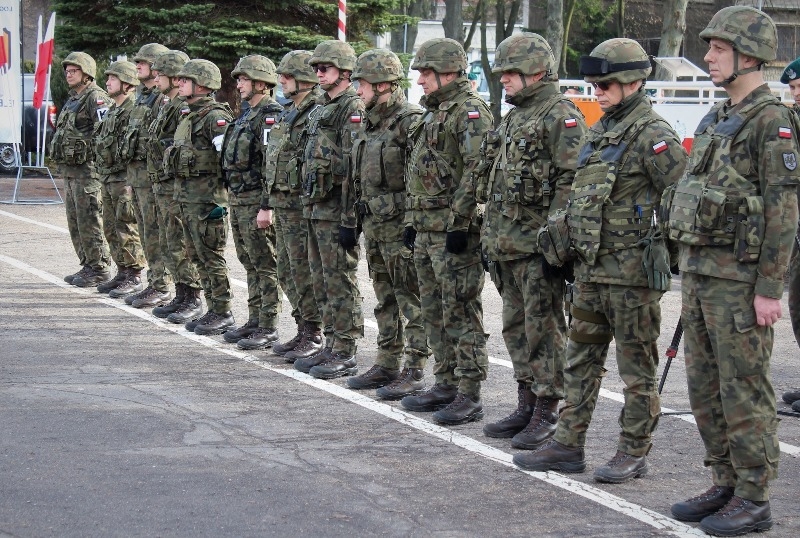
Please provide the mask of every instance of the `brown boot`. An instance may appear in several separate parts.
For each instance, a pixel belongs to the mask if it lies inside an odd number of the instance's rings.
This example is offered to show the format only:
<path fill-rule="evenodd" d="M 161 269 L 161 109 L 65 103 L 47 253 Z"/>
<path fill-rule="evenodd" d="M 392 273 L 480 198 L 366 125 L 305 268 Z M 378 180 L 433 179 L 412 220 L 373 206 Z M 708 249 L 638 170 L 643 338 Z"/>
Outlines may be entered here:
<path fill-rule="evenodd" d="M 520 432 L 530 423 L 536 402 L 536 395 L 531 391 L 530 387 L 526 387 L 524 383 L 518 382 L 518 406 L 510 415 L 497 422 L 488 424 L 483 428 L 483 432 L 487 437 L 498 438 L 509 438 L 513 437 Z"/>
<path fill-rule="evenodd" d="M 126 279 L 108 292 L 110 298 L 121 298 L 143 290 L 145 288 L 141 278 L 142 270 L 140 269 L 128 268 Z"/>
<path fill-rule="evenodd" d="M 380 398 L 386 400 L 398 400 L 408 396 L 418 394 L 425 389 L 424 376 L 424 371 L 420 368 L 404 368 L 401 372 L 398 378 L 389 384 L 376 390 L 376 395 Z"/>
<path fill-rule="evenodd" d="M 167 321 L 177 324 L 184 324 L 199 317 L 203 310 L 202 302 L 200 298 L 201 294 L 201 289 L 197 288 L 186 287 L 185 291 L 184 300 L 175 311 L 171 313 L 166 317 Z"/>
<path fill-rule="evenodd" d="M 321 329 L 310 324 L 306 324 L 304 328 L 304 337 L 298 345 L 292 350 L 285 353 L 284 356 L 286 362 L 293 363 L 298 359 L 308 358 L 316 354 L 322 350 L 323 346 L 323 337 Z"/>
<path fill-rule="evenodd" d="M 99 284 L 96 288 L 98 292 L 106 294 L 124 281 L 127 277 L 128 268 L 117 266 L 117 272 L 114 278 L 107 282 Z"/>
<path fill-rule="evenodd" d="M 511 445 L 515 448 L 530 450 L 538 449 L 555 434 L 558 418 L 557 407 L 560 400 L 544 397 L 538 397 L 536 401 L 533 415 L 527 426 L 521 431 L 513 436 Z"/>
<path fill-rule="evenodd" d="M 553 470 L 568 473 L 581 473 L 585 471 L 586 463 L 584 457 L 584 451 L 582 447 L 573 447 L 561 444 L 554 440 L 552 440 L 534 452 L 514 454 L 513 463 L 525 470 L 532 471 L 546 471 Z"/>
<path fill-rule="evenodd" d="M 272 352 L 277 355 L 283 356 L 288 352 L 294 350 L 301 342 L 304 336 L 304 329 L 305 325 L 298 325 L 297 333 L 292 339 L 284 343 L 276 344 L 272 346 Z"/>
<path fill-rule="evenodd" d="M 155 307 L 152 311 L 153 315 L 159 318 L 165 318 L 170 314 L 178 310 L 185 299 L 186 291 L 191 288 L 181 283 L 176 283 L 175 288 L 176 289 L 175 296 L 170 302 L 164 305 Z"/>
<path fill-rule="evenodd" d="M 385 386 L 397 379 L 400 374 L 400 369 L 391 369 L 385 368 L 377 364 L 375 364 L 366 372 L 358 376 L 348 379 L 347 384 L 349 388 L 358 390 L 367 389 L 373 389 Z"/>

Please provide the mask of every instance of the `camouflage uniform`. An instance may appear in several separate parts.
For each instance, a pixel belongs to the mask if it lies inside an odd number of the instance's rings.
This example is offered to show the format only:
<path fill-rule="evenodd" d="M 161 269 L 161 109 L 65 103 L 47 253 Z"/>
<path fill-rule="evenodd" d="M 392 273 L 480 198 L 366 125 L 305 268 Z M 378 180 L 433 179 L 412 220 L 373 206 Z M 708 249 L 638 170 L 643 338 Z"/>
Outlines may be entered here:
<path fill-rule="evenodd" d="M 83 52 L 73 52 L 61 63 L 64 68 L 75 66 L 80 67 L 86 77 L 92 77 L 79 93 L 72 89 L 59 115 L 54 135 L 50 147 L 50 155 L 59 168 L 59 172 L 64 179 L 64 200 L 68 227 L 74 249 L 83 268 L 81 276 L 90 277 L 79 283 L 88 286 L 97 284 L 111 277 L 108 273 L 110 257 L 109 247 L 104 237 L 102 215 L 101 183 L 92 171 L 92 138 L 95 127 L 104 117 L 112 103 L 106 92 L 93 82 L 96 74 L 95 60 Z M 71 283 L 75 274 L 64 279 Z M 92 279 L 89 272 L 100 276 Z"/>
<path fill-rule="evenodd" d="M 670 237 L 680 244 L 680 268 L 682 275 L 682 316 L 685 339 L 685 356 L 691 408 L 707 451 L 703 463 L 711 468 L 714 485 L 735 489 L 734 496 L 747 501 L 768 501 L 770 481 L 776 477 L 780 451 L 777 435 L 776 399 L 769 375 L 774 329 L 771 325 L 758 326 L 754 301 L 756 296 L 780 300 L 798 219 L 797 188 L 800 178 L 796 117 L 773 96 L 765 83 L 734 105 L 729 101 L 717 103 L 698 125 L 686 174 L 676 186 L 669 214 Z M 774 22 L 755 8 L 736 6 L 719 11 L 699 36 L 705 40 L 718 39 L 730 43 L 735 51 L 766 63 L 775 59 L 777 40 Z M 754 522 L 763 531 L 771 526 L 771 520 Z M 718 524 L 717 518 L 705 518 L 702 526 Z M 735 62 L 735 75 L 748 73 Z M 729 76 L 721 85 L 734 85 Z"/>
<path fill-rule="evenodd" d="M 480 385 L 487 375 L 488 365 L 481 296 L 484 280 L 480 249 L 480 221 L 476 200 L 476 179 L 472 172 L 479 161 L 481 142 L 493 120 L 487 104 L 472 90 L 465 74 L 466 56 L 460 44 L 454 40 L 436 38 L 423 44 L 412 63 L 412 69 L 431 69 L 440 80 L 441 73 L 457 73 L 456 79 L 423 96 L 421 103 L 425 109 L 424 116 L 410 127 L 411 150 L 408 165 L 406 226 L 415 231 L 414 260 L 418 275 L 423 314 L 429 342 L 434 356 L 436 385 L 420 397 L 408 396 L 401 401 L 404 407 L 414 410 L 432 410 L 443 404 L 448 406 L 433 416 L 439 422 L 454 423 L 481 418 Z M 468 415 L 452 421 L 440 420 L 441 415 L 462 407 L 465 403 L 473 406 Z M 447 394 L 431 406 L 428 401 L 437 391 Z"/>
<path fill-rule="evenodd" d="M 521 405 L 514 416 L 483 429 L 491 437 L 510 437 L 526 428 L 535 410 L 555 409 L 559 400 L 563 399 L 563 375 L 566 340 L 566 322 L 564 316 L 565 281 L 562 272 L 548 265 L 539 249 L 538 230 L 547 223 L 548 215 L 566 206 L 573 178 L 581 140 L 586 128 L 582 115 L 571 101 L 560 93 L 551 71 L 557 67 L 548 43 L 538 34 L 522 33 L 504 40 L 497 48 L 493 72 L 521 78 L 524 88 L 505 100 L 515 106 L 503 119 L 497 131 L 489 131 L 485 140 L 482 166 L 487 186 L 481 197 L 486 203 L 481 241 L 489 262 L 490 274 L 503 300 L 503 337 L 511 358 L 519 388 Z M 540 81 L 525 86 L 525 76 L 544 73 Z M 515 428 L 498 427 L 511 419 Z M 539 427 L 538 419 L 526 437 Z"/>

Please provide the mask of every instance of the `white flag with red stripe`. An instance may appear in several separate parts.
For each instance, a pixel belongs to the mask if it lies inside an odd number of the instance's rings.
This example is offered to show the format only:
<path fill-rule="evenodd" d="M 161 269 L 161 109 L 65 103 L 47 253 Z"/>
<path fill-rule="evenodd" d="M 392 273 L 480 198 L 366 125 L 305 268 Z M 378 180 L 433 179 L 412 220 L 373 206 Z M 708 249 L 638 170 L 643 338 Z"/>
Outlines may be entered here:
<path fill-rule="evenodd" d="M 48 80 L 53 57 L 54 43 L 54 35 L 55 13 L 52 13 L 48 23 L 47 29 L 43 39 L 41 31 L 41 17 L 40 15 L 39 22 L 36 63 L 33 99 L 33 105 L 34 109 L 39 109 L 43 103 L 46 90 L 49 84 Z"/>

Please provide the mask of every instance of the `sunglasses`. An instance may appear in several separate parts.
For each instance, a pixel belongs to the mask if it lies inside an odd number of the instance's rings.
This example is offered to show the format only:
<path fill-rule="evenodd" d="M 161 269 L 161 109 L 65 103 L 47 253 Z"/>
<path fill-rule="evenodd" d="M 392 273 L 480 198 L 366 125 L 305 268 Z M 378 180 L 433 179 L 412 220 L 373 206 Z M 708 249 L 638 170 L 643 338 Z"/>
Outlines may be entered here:
<path fill-rule="evenodd" d="M 315 65 L 314 68 L 315 72 L 322 73 L 326 73 L 328 69 L 335 67 L 332 65 Z"/>
<path fill-rule="evenodd" d="M 595 82 L 591 83 L 594 89 L 598 89 L 598 88 L 603 91 L 608 91 L 612 84 L 613 83 L 607 82 Z"/>

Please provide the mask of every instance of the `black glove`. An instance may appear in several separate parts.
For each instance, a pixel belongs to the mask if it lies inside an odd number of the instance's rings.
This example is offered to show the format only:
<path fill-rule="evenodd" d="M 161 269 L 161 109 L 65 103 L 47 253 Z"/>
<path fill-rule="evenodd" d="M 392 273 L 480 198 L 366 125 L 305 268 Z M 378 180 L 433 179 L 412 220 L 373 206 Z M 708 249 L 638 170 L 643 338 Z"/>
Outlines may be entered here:
<path fill-rule="evenodd" d="M 490 272 L 488 253 L 484 250 L 482 248 L 481 253 L 481 262 L 485 272 Z"/>
<path fill-rule="evenodd" d="M 409 226 L 404 228 L 403 235 L 403 242 L 405 246 L 409 249 L 413 251 L 414 249 L 415 240 L 417 232 L 413 227 Z"/>
<path fill-rule="evenodd" d="M 676 264 L 672 266 L 671 265 L 670 270 L 671 274 L 677 276 L 680 274 L 679 268 L 678 264 Z"/>
<path fill-rule="evenodd" d="M 446 237 L 446 250 L 451 253 L 456 254 L 462 253 L 466 250 L 468 242 L 468 235 L 466 231 L 448 231 Z"/>
<path fill-rule="evenodd" d="M 357 244 L 357 236 L 355 228 L 349 228 L 339 225 L 339 244 L 346 250 L 351 250 L 355 248 Z"/>

